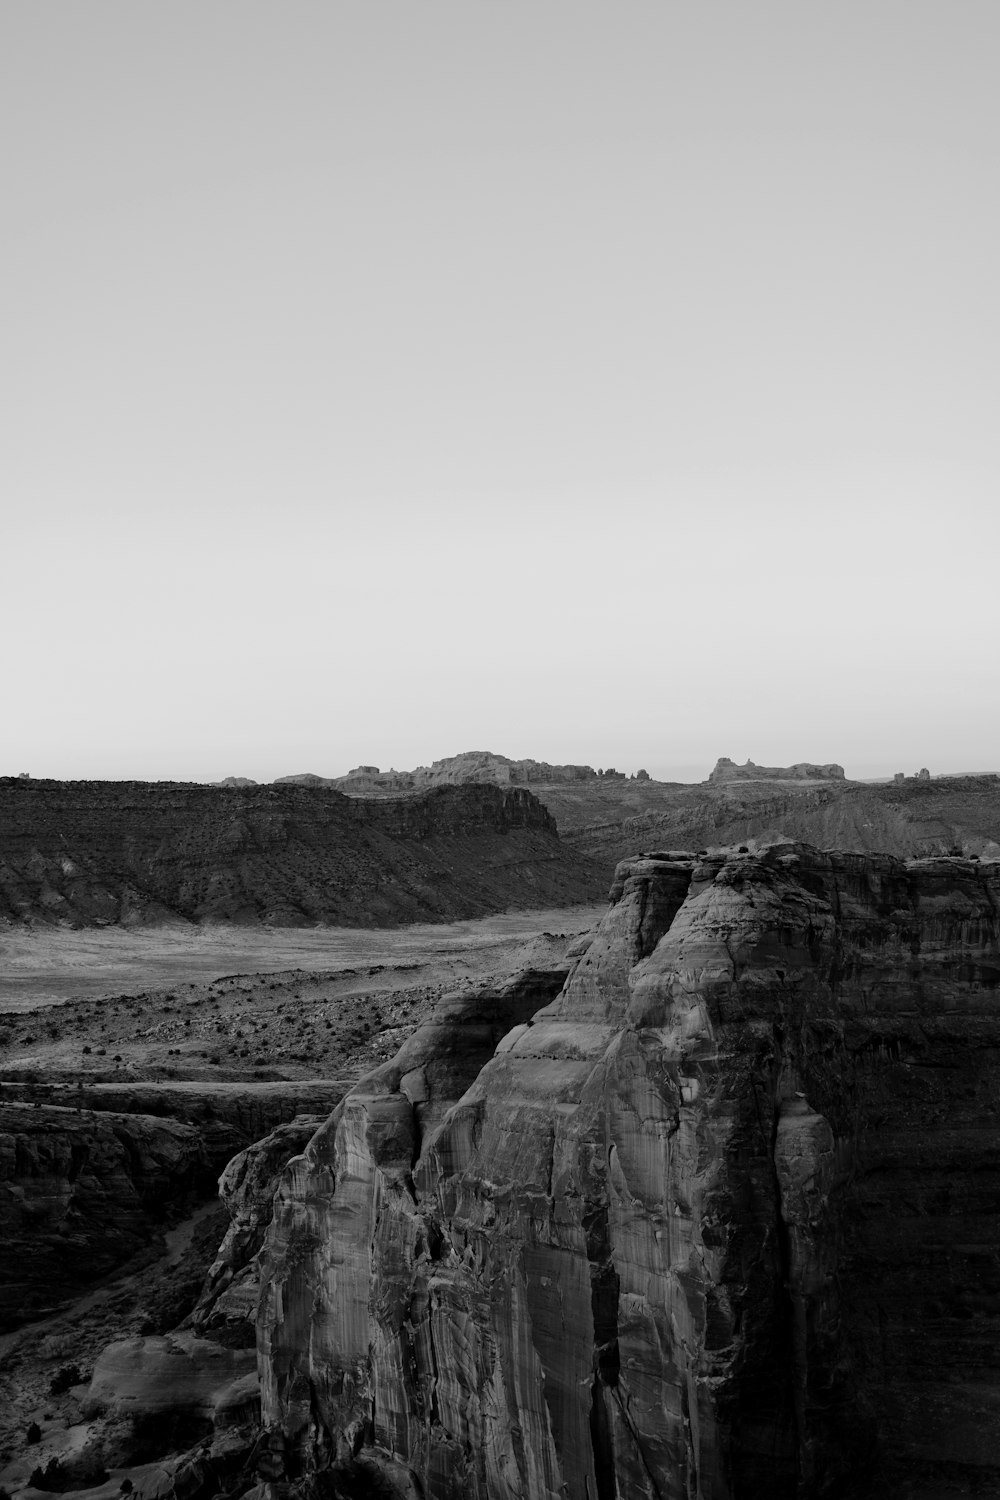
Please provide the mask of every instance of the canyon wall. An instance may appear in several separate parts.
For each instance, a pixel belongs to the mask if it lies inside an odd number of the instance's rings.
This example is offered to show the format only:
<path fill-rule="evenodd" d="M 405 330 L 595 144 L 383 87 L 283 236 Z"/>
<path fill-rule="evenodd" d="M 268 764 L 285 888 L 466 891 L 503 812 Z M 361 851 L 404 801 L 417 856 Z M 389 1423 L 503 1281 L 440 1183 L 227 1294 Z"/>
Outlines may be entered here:
<path fill-rule="evenodd" d="M 94 925 L 216 920 L 289 926 L 323 924 L 372 926 L 473 917 L 520 906 L 568 905 L 603 898 L 608 883 L 604 867 L 561 844 L 552 815 L 525 789 L 481 785 L 441 786 L 415 797 L 381 801 L 350 798 L 328 787 L 284 786 L 217 787 L 167 783 L 66 782 L 0 777 L 0 921 Z"/>
<path fill-rule="evenodd" d="M 373 1492 L 470 1500 L 748 1500 L 888 1493 L 944 1475 L 957 1493 L 1000 1488 L 1000 1069 L 1000 866 L 956 859 L 911 862 L 783 844 L 755 854 L 650 854 L 620 866 L 606 919 L 555 994 L 559 975 L 530 979 L 516 992 L 450 1000 L 394 1061 L 359 1083 L 283 1175 L 265 1248 L 258 1325 L 263 1411 L 278 1472 L 299 1484 L 319 1469 Z"/>

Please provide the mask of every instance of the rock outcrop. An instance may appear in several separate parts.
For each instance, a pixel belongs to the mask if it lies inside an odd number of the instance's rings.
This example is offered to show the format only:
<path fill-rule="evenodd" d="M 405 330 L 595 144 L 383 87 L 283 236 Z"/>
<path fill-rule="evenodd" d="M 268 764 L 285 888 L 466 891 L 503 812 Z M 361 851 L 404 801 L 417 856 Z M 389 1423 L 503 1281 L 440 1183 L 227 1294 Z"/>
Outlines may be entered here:
<path fill-rule="evenodd" d="M 177 1331 L 165 1336 L 132 1338 L 111 1343 L 97 1360 L 83 1408 L 85 1418 L 101 1415 L 120 1417 L 174 1414 L 204 1416 L 218 1423 L 221 1414 L 236 1412 L 243 1418 L 246 1407 L 252 1420 L 259 1402 L 255 1359 L 247 1351 L 227 1349 L 211 1340 L 199 1338 L 189 1331 Z"/>
<path fill-rule="evenodd" d="M 284 926 L 324 924 L 370 926 L 465 918 L 521 906 L 567 905 L 599 899 L 606 889 L 606 872 L 587 857 L 562 846 L 552 817 L 526 788 L 485 785 L 438 786 L 422 795 L 388 800 L 349 798 L 329 787 L 283 786 L 216 787 L 166 783 L 61 782 L 0 777 L 0 921 L 85 925 L 136 924 L 173 920 L 255 922 Z"/>
<path fill-rule="evenodd" d="M 997 1107 L 1000 1103 L 1000 867 L 950 858 L 912 863 L 785 845 L 754 854 L 650 854 L 620 868 L 607 918 L 554 998 L 494 996 L 441 1012 L 439 1036 L 417 1033 L 392 1063 L 359 1084 L 284 1173 L 266 1246 L 258 1330 L 263 1416 L 289 1479 L 323 1468 L 392 1493 L 442 1500 L 633 1500 L 788 1500 L 859 1492 L 879 1473 L 890 1494 L 935 1474 L 991 1492 L 1000 1486 L 1000 1280 Z"/>
<path fill-rule="evenodd" d="M 738 765 L 728 757 L 720 757 L 708 778 L 710 783 L 715 783 L 739 780 L 845 780 L 844 767 L 836 763 L 817 764 L 804 762 L 785 767 L 766 767 L 757 765 L 749 759 L 742 765 Z"/>
<path fill-rule="evenodd" d="M 256 1260 L 272 1217 L 274 1197 L 284 1170 L 291 1156 L 299 1154 L 324 1121 L 317 1116 L 299 1116 L 233 1157 L 219 1179 L 219 1194 L 230 1216 L 230 1225 L 207 1276 L 191 1319 L 198 1334 L 209 1334 L 228 1347 L 254 1346 L 254 1326 L 259 1290 Z"/>

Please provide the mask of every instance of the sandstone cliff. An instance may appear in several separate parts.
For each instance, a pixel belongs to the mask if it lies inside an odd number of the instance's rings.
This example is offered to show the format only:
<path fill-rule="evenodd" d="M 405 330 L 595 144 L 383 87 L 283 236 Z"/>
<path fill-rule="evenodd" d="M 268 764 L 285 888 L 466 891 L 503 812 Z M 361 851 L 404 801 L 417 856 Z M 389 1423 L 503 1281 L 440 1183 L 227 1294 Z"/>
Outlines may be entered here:
<path fill-rule="evenodd" d="M 0 921 L 93 924 L 220 920 L 290 926 L 322 924 L 373 926 L 471 917 L 519 906 L 570 905 L 604 896 L 607 874 L 586 856 L 562 846 L 552 817 L 526 789 L 480 785 L 440 786 L 420 796 L 384 801 L 351 799 L 331 789 L 294 786 L 211 787 L 189 784 L 70 782 L 0 778 Z"/>
<path fill-rule="evenodd" d="M 911 863 L 782 845 L 755 855 L 648 855 L 620 868 L 607 918 L 555 997 L 496 995 L 441 1011 L 437 1036 L 416 1034 L 393 1063 L 360 1083 L 284 1174 L 266 1249 L 258 1334 L 264 1420 L 289 1478 L 332 1467 L 346 1482 L 434 1500 L 634 1500 L 774 1500 L 864 1493 L 875 1476 L 892 1496 L 920 1476 L 994 1493 L 1000 1485 L 1000 1203 L 995 1117 L 1000 1098 L 1000 867 L 950 858 Z M 478 1057 L 505 1032 L 481 1071 Z"/>

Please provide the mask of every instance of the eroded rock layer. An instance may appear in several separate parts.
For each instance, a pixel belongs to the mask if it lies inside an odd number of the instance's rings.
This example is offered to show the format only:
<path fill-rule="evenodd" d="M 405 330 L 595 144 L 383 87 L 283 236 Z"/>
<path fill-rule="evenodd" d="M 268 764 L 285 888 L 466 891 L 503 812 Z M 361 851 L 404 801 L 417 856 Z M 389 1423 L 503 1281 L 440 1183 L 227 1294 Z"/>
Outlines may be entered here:
<path fill-rule="evenodd" d="M 552 978 L 501 995 L 455 1000 L 386 1067 L 359 1084 L 284 1173 L 265 1253 L 258 1333 L 264 1423 L 280 1436 L 289 1477 L 332 1466 L 432 1499 L 731 1500 L 853 1494 L 939 1472 L 989 1491 L 1000 1486 L 1000 1098 L 1000 866 L 956 859 L 911 862 L 780 845 L 756 855 L 651 854 L 620 866 L 608 916 L 556 995 Z"/>

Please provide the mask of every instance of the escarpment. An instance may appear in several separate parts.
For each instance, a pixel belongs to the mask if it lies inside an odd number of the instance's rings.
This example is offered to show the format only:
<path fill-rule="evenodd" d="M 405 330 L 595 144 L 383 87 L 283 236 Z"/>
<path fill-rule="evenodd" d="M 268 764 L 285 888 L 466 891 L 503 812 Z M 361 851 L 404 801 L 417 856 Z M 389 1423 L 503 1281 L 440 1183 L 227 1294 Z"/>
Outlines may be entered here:
<path fill-rule="evenodd" d="M 264 1254 L 258 1335 L 264 1421 L 288 1480 L 326 1469 L 345 1481 L 439 1500 L 564 1497 L 574 1500 L 733 1500 L 854 1495 L 942 1474 L 985 1492 L 1000 1485 L 1000 1192 L 998 1186 L 1000 866 L 956 859 L 911 862 L 784 844 L 755 855 L 650 854 L 620 867 L 607 917 L 557 993 L 558 975 L 528 978 L 521 990 L 451 1002 L 393 1061 L 358 1085 L 284 1173 Z"/>
<path fill-rule="evenodd" d="M 211 786 L 165 783 L 64 782 L 0 777 L 0 922 L 61 923 L 79 926 L 187 921 L 221 921 L 291 926 L 322 924 L 372 926 L 473 917 L 520 906 L 567 905 L 601 898 L 607 886 L 601 865 L 561 844 L 553 817 L 526 788 L 477 785 L 438 786 L 420 795 L 385 801 L 355 799 L 326 786 Z"/>

